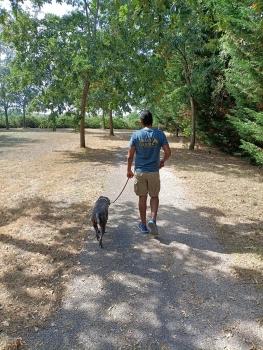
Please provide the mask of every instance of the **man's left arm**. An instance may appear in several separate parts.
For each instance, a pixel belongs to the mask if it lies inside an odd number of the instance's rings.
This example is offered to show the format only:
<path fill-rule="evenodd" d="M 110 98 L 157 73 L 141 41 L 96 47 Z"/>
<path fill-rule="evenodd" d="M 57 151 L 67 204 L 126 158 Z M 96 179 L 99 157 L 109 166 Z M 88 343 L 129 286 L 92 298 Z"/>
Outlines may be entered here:
<path fill-rule="evenodd" d="M 160 168 L 162 168 L 167 160 L 170 158 L 171 154 L 171 150 L 169 144 L 165 135 L 163 131 L 162 134 L 162 139 L 161 143 L 162 143 L 161 145 L 164 152 L 164 156 L 160 161 Z"/>
<path fill-rule="evenodd" d="M 168 143 L 164 145 L 163 146 L 162 148 L 164 152 L 164 156 L 160 161 L 160 167 L 161 169 L 164 165 L 167 159 L 168 160 L 170 158 L 171 154 L 171 150 L 169 145 Z"/>

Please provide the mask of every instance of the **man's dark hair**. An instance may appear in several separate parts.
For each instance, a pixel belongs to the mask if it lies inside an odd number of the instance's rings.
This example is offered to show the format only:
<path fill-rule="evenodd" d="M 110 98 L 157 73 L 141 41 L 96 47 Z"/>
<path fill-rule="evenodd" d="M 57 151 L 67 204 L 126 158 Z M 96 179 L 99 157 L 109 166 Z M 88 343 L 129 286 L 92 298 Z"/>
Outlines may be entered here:
<path fill-rule="evenodd" d="M 143 111 L 140 115 L 140 118 L 142 122 L 142 123 L 144 126 L 148 126 L 152 125 L 153 121 L 152 113 L 148 110 Z"/>

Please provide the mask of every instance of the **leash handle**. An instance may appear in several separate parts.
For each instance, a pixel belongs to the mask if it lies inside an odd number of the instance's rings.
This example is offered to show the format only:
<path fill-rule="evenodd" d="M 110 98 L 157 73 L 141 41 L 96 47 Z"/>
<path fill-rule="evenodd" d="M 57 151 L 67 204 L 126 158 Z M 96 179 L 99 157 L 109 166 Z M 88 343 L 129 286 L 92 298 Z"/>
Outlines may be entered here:
<path fill-rule="evenodd" d="M 114 204 L 118 199 L 121 195 L 126 187 L 128 182 L 130 178 L 127 178 L 127 180 L 122 190 L 115 200 L 110 204 Z"/>

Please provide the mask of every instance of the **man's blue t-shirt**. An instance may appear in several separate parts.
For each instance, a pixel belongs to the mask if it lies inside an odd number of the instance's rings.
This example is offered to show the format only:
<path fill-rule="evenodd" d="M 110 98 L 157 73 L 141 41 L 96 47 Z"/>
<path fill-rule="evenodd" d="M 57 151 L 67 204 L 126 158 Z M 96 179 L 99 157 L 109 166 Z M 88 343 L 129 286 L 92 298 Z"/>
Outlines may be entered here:
<path fill-rule="evenodd" d="M 136 151 L 135 162 L 135 171 L 140 172 L 159 172 L 160 156 L 160 150 L 163 145 L 168 144 L 168 142 L 164 132 L 158 129 L 148 128 L 146 127 L 142 129 L 133 133 L 128 147 L 135 146 Z"/>

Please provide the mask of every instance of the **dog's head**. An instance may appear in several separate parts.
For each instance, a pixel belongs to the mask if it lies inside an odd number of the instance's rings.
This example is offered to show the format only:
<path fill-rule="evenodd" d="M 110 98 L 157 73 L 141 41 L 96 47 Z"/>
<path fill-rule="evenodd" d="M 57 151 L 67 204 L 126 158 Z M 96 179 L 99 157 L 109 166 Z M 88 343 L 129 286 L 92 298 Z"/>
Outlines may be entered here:
<path fill-rule="evenodd" d="M 110 199 L 109 198 L 104 196 L 100 196 L 98 200 L 101 201 L 99 200 L 104 201 L 109 205 L 110 205 Z"/>

